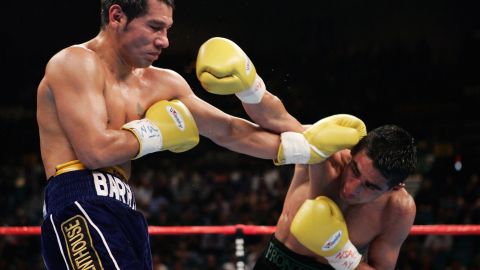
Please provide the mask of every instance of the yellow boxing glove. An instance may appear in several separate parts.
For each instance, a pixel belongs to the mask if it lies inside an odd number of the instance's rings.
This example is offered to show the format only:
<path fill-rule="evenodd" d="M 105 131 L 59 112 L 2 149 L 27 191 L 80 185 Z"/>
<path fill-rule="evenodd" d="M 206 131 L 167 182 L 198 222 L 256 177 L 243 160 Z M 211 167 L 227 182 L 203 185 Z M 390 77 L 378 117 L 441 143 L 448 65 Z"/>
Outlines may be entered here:
<path fill-rule="evenodd" d="M 301 244 L 313 252 L 327 259 L 330 265 L 337 270 L 351 270 L 356 268 L 361 260 L 361 255 L 349 239 L 347 227 L 343 216 L 336 203 L 327 197 L 320 196 L 313 200 L 306 200 L 298 210 L 290 226 L 290 231 Z"/>
<path fill-rule="evenodd" d="M 203 87 L 209 92 L 222 95 L 236 94 L 239 99 L 243 102 L 253 104 L 260 102 L 266 90 L 262 79 L 257 75 L 255 67 L 248 57 L 239 46 L 230 40 L 219 37 L 215 37 L 208 40 L 200 47 L 197 58 L 196 65 L 196 74 Z"/>
<path fill-rule="evenodd" d="M 159 151 L 168 150 L 177 153 L 183 152 L 189 150 L 197 145 L 199 141 L 199 133 L 194 119 L 187 107 L 181 101 L 177 100 L 168 101 L 164 100 L 157 102 L 147 109 L 144 119 L 135 120 L 125 124 L 122 128 L 131 131 L 136 137 L 140 145 L 138 154 L 133 158 L 135 159 L 150 153 Z"/>
<path fill-rule="evenodd" d="M 352 115 L 344 114 L 337 114 L 320 120 L 307 129 L 303 133 L 291 132 L 285 132 L 281 134 L 281 144 L 278 151 L 277 158 L 274 162 L 276 165 L 291 164 L 311 164 L 318 163 L 324 160 L 334 153 L 340 150 L 350 148 L 358 143 L 360 139 L 366 135 L 366 127 L 362 120 Z"/>

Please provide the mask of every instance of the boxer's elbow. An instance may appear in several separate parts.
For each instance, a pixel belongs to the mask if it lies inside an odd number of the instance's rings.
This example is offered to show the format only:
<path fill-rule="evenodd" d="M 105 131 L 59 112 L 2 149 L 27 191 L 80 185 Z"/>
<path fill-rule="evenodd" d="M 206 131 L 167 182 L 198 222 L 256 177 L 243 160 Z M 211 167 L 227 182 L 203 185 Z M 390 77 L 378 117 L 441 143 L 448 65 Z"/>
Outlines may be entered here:
<path fill-rule="evenodd" d="M 104 163 L 105 161 L 104 154 L 102 150 L 96 149 L 89 149 L 85 151 L 80 151 L 77 155 L 78 159 L 80 160 L 83 165 L 89 169 L 96 169 L 100 168 L 105 167 Z"/>
<path fill-rule="evenodd" d="M 76 151 L 77 158 L 89 169 L 96 169 L 104 167 L 110 166 L 111 160 L 116 155 L 112 154 L 116 151 L 112 151 L 112 145 L 109 141 L 102 138 L 89 139 L 91 140 L 86 139 L 82 145 L 77 147 Z"/>
<path fill-rule="evenodd" d="M 238 143 L 242 138 L 247 137 L 257 128 L 254 124 L 247 121 L 243 119 L 235 117 L 230 117 L 226 124 L 222 126 L 217 126 L 217 128 L 207 136 L 214 142 L 219 145 L 228 148 L 230 148 Z"/>
<path fill-rule="evenodd" d="M 211 140 L 216 144 L 224 147 L 229 148 L 229 145 L 233 143 L 234 138 L 233 137 L 233 133 L 229 132 L 221 133 L 212 133 L 207 136 L 210 140 Z"/>

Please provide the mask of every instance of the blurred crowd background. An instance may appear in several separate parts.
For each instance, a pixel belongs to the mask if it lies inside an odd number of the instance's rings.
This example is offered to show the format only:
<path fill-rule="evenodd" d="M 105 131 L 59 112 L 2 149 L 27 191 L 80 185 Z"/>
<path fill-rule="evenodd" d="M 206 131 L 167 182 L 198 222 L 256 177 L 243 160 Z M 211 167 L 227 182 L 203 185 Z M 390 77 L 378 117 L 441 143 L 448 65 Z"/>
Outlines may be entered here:
<path fill-rule="evenodd" d="M 217 96 L 206 93 L 197 82 L 194 69 L 197 49 L 204 41 L 213 36 L 227 37 L 238 43 L 251 58 L 270 91 L 283 100 L 288 111 L 303 123 L 311 123 L 334 113 L 350 113 L 362 118 L 370 129 L 389 123 L 397 124 L 410 131 L 417 141 L 420 161 L 417 172 L 408 179 L 406 187 L 418 203 L 415 224 L 480 224 L 480 118 L 477 111 L 480 104 L 480 32 L 479 5 L 474 1 L 433 0 L 392 2 L 380 1 L 324 1 L 289 3 L 274 1 L 254 1 L 228 2 L 217 0 L 177 1 L 169 47 L 162 55 L 156 66 L 173 69 L 186 78 L 198 96 L 231 114 L 247 118 L 238 100 L 233 96 Z M 45 63 L 59 49 L 92 38 L 98 31 L 99 13 L 98 0 L 78 3 L 50 0 L 27 5 L 12 1 L 4 4 L 6 11 L 2 17 L 0 62 L 4 67 L 0 97 L 1 154 L 0 161 L 0 226 L 40 226 L 42 219 L 43 191 L 46 183 L 39 152 L 35 110 L 36 87 L 42 76 Z M 255 159 L 220 148 L 203 137 L 199 146 L 183 154 L 156 153 L 135 161 L 131 183 L 135 190 L 138 209 L 144 213 L 151 225 L 222 225 L 241 224 L 274 225 L 280 213 L 293 170 L 292 166 L 275 167 L 271 161 Z M 205 269 L 234 269 L 234 236 L 204 235 L 200 236 L 152 236 L 151 241 L 156 270 Z M 480 269 L 480 236 L 409 236 L 402 248 L 396 269 L 434 269 L 469 270 Z M 39 250 L 39 236 L 0 236 L 0 269 L 44 269 Z M 262 249 L 270 235 L 246 237 L 247 262 L 251 263 Z"/>

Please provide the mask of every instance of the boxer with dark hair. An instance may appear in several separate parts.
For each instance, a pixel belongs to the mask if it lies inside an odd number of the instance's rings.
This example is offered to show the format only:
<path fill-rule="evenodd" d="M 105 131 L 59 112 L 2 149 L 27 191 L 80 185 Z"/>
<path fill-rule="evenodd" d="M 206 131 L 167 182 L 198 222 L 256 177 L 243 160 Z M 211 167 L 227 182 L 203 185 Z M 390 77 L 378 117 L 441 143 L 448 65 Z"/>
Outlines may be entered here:
<path fill-rule="evenodd" d="M 212 38 L 204 43 L 199 51 L 197 62 L 197 76 L 203 87 L 208 91 L 217 94 L 237 94 L 246 111 L 255 122 L 266 129 L 282 132 L 280 150 L 275 164 L 308 163 L 312 165 L 296 165 L 294 174 L 284 202 L 282 213 L 277 223 L 277 229 L 264 251 L 259 257 L 254 269 L 262 270 L 269 269 L 331 269 L 342 270 L 365 269 L 394 269 L 402 244 L 408 235 L 414 220 L 416 209 L 413 198 L 403 187 L 403 183 L 407 177 L 414 172 L 416 164 L 416 148 L 412 137 L 406 130 L 394 125 L 385 125 L 371 131 L 356 144 L 346 133 L 331 135 L 336 138 L 336 144 L 343 142 L 346 149 L 336 152 L 334 148 L 330 150 L 323 144 L 323 149 L 316 149 L 307 142 L 308 138 L 324 136 L 310 126 L 305 128 L 297 122 L 288 114 L 279 100 L 263 94 L 263 83 L 247 55 L 232 41 L 222 38 Z M 284 132 L 284 126 L 289 126 L 297 132 Z M 326 118 L 330 125 L 336 116 Z M 314 123 L 315 127 L 326 119 Z M 335 120 L 345 121 L 348 119 L 340 118 Z M 305 129 L 303 136 L 298 135 Z"/>

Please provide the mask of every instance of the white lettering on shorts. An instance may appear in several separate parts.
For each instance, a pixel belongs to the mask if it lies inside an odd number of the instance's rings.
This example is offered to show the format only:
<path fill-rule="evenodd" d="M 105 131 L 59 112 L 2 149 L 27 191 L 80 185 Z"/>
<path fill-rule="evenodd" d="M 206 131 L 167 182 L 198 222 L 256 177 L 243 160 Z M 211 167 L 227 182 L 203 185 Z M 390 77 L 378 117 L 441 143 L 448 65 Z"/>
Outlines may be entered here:
<path fill-rule="evenodd" d="M 264 256 L 267 261 L 275 266 L 275 269 L 290 270 L 314 270 L 315 268 L 308 265 L 300 261 L 293 258 L 279 248 L 275 246 L 272 242 L 268 243 L 268 247 Z"/>
<path fill-rule="evenodd" d="M 96 171 L 93 171 L 93 178 L 96 192 L 98 196 L 103 196 L 113 198 L 126 204 L 132 209 L 136 209 L 136 205 L 133 199 L 133 194 L 128 184 L 124 183 L 122 180 L 115 176 L 110 174 Z"/>

